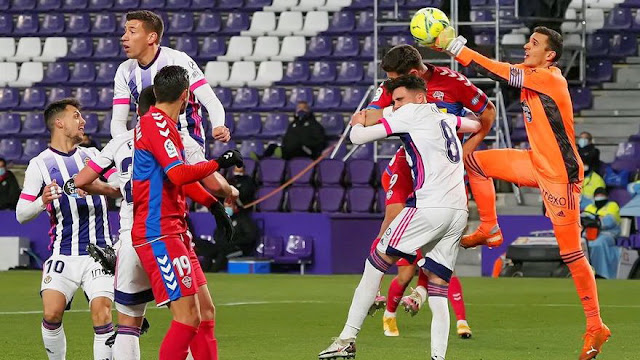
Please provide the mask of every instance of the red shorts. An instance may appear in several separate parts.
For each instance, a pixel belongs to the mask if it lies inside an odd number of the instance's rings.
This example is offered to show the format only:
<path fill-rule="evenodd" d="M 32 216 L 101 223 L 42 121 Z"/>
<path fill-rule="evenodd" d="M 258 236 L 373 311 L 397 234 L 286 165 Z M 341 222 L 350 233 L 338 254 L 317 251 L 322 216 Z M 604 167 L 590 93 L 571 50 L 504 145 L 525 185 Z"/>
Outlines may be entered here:
<path fill-rule="evenodd" d="M 170 235 L 152 242 L 134 247 L 147 274 L 150 281 L 153 294 L 157 305 L 162 306 L 171 301 L 176 301 L 182 297 L 196 295 L 198 287 L 206 284 L 206 279 L 193 249 L 191 238 L 188 234 Z"/>

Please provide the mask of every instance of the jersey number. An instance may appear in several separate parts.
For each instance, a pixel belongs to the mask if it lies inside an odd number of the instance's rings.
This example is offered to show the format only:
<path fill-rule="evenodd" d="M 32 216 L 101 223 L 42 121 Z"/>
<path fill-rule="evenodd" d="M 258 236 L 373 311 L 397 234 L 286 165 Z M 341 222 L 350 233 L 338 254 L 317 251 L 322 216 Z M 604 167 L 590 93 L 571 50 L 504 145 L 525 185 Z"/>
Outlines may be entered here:
<path fill-rule="evenodd" d="M 189 258 L 186 256 L 182 256 L 180 257 L 174 258 L 172 263 L 177 270 L 181 278 L 185 276 L 185 269 L 188 276 L 191 272 L 191 264 Z"/>
<path fill-rule="evenodd" d="M 54 272 L 58 273 L 62 273 L 65 265 L 63 261 L 59 260 L 57 261 L 56 261 L 54 266 L 53 267 Z M 45 263 L 46 269 L 47 267 L 46 272 L 47 274 L 51 271 L 53 262 L 53 260 L 49 260 Z"/>
<path fill-rule="evenodd" d="M 452 131 L 451 127 L 447 124 L 445 120 L 441 120 L 441 127 L 444 139 L 445 139 L 445 146 L 447 150 L 447 157 L 451 163 L 458 163 L 460 160 L 460 151 L 457 144 L 456 138 L 456 134 Z"/>
<path fill-rule="evenodd" d="M 129 204 L 133 203 L 132 190 L 131 178 L 132 174 L 131 173 L 132 157 L 127 157 L 122 160 L 121 167 L 121 171 L 125 171 L 125 169 L 130 176 L 130 180 L 124 185 L 125 199 Z"/>

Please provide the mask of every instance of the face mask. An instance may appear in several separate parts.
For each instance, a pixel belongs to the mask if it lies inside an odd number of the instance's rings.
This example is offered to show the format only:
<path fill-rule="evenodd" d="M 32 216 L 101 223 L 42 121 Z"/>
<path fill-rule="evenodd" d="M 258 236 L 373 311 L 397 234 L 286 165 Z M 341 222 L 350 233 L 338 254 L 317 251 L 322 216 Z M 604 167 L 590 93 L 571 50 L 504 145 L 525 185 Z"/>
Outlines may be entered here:
<path fill-rule="evenodd" d="M 297 111 L 296 114 L 299 118 L 302 118 L 306 116 L 307 114 L 307 112 L 303 110 L 299 110 L 301 111 Z"/>
<path fill-rule="evenodd" d="M 586 138 L 579 138 L 577 143 L 580 148 L 584 148 L 585 147 L 589 144 L 589 140 Z"/>
<path fill-rule="evenodd" d="M 588 173 L 590 171 L 590 167 L 587 165 L 585 165 L 584 168 L 584 173 Z"/>
<path fill-rule="evenodd" d="M 229 206 L 225 207 L 225 210 L 228 216 L 231 217 L 234 213 L 234 211 L 232 207 L 227 207 Z"/>
<path fill-rule="evenodd" d="M 6 173 L 6 168 L 2 167 L 4 168 L 0 168 L 0 176 L 4 176 Z"/>
<path fill-rule="evenodd" d="M 608 198 L 606 197 L 601 197 L 599 196 L 594 198 L 595 206 L 599 209 L 606 205 L 608 201 Z"/>

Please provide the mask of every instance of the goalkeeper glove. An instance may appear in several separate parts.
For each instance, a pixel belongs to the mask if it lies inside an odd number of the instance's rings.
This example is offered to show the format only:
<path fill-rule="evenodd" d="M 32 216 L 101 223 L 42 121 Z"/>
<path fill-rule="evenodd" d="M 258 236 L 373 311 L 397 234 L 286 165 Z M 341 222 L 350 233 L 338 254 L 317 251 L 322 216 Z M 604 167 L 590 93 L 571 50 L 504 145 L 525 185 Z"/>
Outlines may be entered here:
<path fill-rule="evenodd" d="M 235 231 L 233 226 L 232 221 L 228 214 L 226 213 L 225 208 L 221 202 L 217 201 L 209 207 L 210 213 L 214 216 L 216 223 L 216 227 L 220 230 L 222 234 L 222 238 L 227 242 L 231 242 L 233 238 Z"/>
<path fill-rule="evenodd" d="M 219 157 L 216 160 L 220 168 L 228 168 L 232 166 L 243 167 L 243 158 L 239 151 L 235 149 L 231 150 L 228 150 Z"/>
<path fill-rule="evenodd" d="M 444 51 L 448 54 L 455 57 L 459 55 L 462 49 L 465 45 L 467 41 L 463 36 L 455 36 L 455 28 L 449 26 L 443 30 L 436 39 L 434 46 L 436 50 L 440 51 Z"/>

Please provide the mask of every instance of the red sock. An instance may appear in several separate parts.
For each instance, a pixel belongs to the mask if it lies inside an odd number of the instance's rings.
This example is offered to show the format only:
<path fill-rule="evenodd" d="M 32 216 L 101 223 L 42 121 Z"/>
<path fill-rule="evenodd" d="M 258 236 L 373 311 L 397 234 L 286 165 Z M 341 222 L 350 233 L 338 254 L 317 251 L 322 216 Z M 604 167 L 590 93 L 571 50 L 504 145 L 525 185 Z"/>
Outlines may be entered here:
<path fill-rule="evenodd" d="M 400 301 L 406 289 L 408 284 L 403 286 L 397 280 L 397 278 L 394 278 L 391 283 L 389 287 L 387 299 L 387 305 L 386 309 L 388 312 L 395 313 L 398 307 Z"/>
<path fill-rule="evenodd" d="M 421 269 L 419 269 L 419 274 L 418 279 L 417 286 L 421 286 L 427 289 L 429 281 L 427 276 L 423 270 Z"/>
<path fill-rule="evenodd" d="M 448 298 L 454 310 L 457 320 L 466 320 L 466 313 L 461 284 L 459 280 L 456 276 L 452 276 L 449 283 Z"/>
<path fill-rule="evenodd" d="M 183 360 L 187 358 L 190 344 L 197 333 L 198 329 L 194 327 L 175 321 L 172 321 L 168 330 L 162 342 L 159 352 L 159 360 Z"/>
<path fill-rule="evenodd" d="M 196 335 L 193 339 L 190 345 L 191 352 L 194 360 L 218 360 L 217 341 L 214 332 L 215 320 L 206 320 L 201 322 Z"/>
<path fill-rule="evenodd" d="M 373 243 L 372 242 L 370 253 L 374 252 L 380 240 L 380 238 L 376 238 Z"/>

